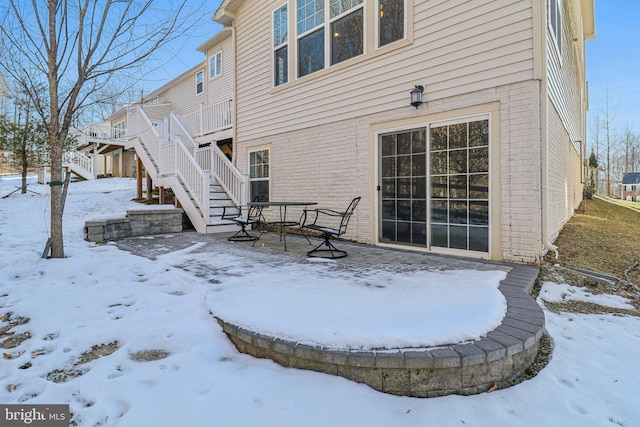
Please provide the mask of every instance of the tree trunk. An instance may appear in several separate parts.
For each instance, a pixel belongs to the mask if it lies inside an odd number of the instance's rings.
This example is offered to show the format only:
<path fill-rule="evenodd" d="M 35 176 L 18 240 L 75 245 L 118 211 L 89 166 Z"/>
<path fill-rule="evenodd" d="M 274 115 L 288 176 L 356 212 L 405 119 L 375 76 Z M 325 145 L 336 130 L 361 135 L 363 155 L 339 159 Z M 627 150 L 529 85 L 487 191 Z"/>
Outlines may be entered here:
<path fill-rule="evenodd" d="M 63 210 L 64 206 L 62 198 L 63 182 L 62 157 L 62 141 L 57 141 L 57 134 L 50 138 L 51 144 L 51 181 L 50 185 L 51 199 L 51 228 L 50 232 L 51 246 L 51 258 L 64 258 L 63 227 Z"/>

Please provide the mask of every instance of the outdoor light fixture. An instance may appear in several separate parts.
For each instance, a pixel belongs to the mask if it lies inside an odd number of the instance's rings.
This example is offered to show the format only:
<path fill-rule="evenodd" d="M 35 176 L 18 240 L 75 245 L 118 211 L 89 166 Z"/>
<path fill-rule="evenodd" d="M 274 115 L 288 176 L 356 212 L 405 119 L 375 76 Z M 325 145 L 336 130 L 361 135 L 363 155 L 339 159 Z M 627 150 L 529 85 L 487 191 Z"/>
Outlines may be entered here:
<path fill-rule="evenodd" d="M 411 98 L 411 105 L 415 107 L 416 109 L 423 103 L 422 99 L 422 95 L 424 91 L 424 87 L 421 85 L 416 85 L 414 89 L 410 92 Z"/>

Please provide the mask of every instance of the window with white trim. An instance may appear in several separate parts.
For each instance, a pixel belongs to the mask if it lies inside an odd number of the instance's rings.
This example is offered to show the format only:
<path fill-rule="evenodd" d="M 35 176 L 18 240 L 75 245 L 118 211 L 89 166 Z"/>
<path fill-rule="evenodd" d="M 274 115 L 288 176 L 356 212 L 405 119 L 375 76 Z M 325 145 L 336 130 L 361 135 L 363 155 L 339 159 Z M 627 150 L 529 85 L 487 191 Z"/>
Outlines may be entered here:
<path fill-rule="evenodd" d="M 222 74 L 222 52 L 220 51 L 214 55 L 209 58 L 209 71 L 210 73 L 209 78 L 213 78 Z"/>
<path fill-rule="evenodd" d="M 251 151 L 249 153 L 249 170 L 250 192 L 250 200 L 255 200 L 256 197 L 261 197 L 262 200 L 269 201 L 270 193 L 269 162 L 270 149 L 262 149 L 261 150 Z"/>
<path fill-rule="evenodd" d="M 326 63 L 333 65 L 364 53 L 363 0 L 297 0 L 296 15 L 296 27 L 298 58 L 298 76 L 302 77 L 324 68 Z"/>
<path fill-rule="evenodd" d="M 274 59 L 274 85 L 277 86 L 288 82 L 288 5 L 285 4 L 273 12 L 273 37 Z"/>
<path fill-rule="evenodd" d="M 394 42 L 405 38 L 405 0 L 379 0 L 378 3 L 379 18 L 378 25 L 378 46 L 381 47 Z"/>
<path fill-rule="evenodd" d="M 559 57 L 562 53 L 562 0 L 549 0 L 549 28 L 551 32 L 556 47 L 558 50 Z"/>
<path fill-rule="evenodd" d="M 202 71 L 198 71 L 200 72 L 197 72 L 195 77 L 196 83 L 196 95 L 198 95 L 204 92 L 204 72 Z"/>

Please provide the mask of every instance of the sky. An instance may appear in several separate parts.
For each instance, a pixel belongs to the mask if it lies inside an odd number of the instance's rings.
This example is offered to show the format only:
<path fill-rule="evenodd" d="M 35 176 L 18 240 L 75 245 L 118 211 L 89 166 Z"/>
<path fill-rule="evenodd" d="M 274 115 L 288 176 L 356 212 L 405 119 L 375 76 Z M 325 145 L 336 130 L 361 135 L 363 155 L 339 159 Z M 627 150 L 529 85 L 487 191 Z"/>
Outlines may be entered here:
<path fill-rule="evenodd" d="M 592 127 L 595 115 L 602 115 L 606 108 L 608 96 L 611 115 L 614 120 L 614 128 L 621 133 L 628 126 L 637 133 L 640 133 L 640 26 L 638 22 L 640 15 L 640 1 L 618 0 L 595 0 L 595 8 L 596 34 L 595 39 L 587 42 L 587 78 L 589 86 L 589 98 L 588 129 Z M 588 141 L 592 139 L 588 130 Z"/>
<path fill-rule="evenodd" d="M 339 260 L 299 264 L 286 257 L 250 253 L 239 243 L 206 246 L 201 242 L 172 253 L 167 235 L 140 238 L 161 255 L 151 260 L 120 249 L 114 244 L 99 245 L 83 240 L 83 224 L 90 219 L 121 217 L 134 205 L 135 179 L 113 178 L 70 183 L 64 216 L 65 259 L 41 259 L 48 232 L 49 187 L 30 178 L 29 193 L 0 199 L 0 326 L 8 325 L 7 319 L 27 318 L 5 332 L 27 338 L 15 347 L 3 348 L 0 360 L 0 404 L 69 404 L 77 426 L 160 427 L 313 426 L 424 427 L 546 426 L 623 427 L 640 426 L 640 406 L 637 399 L 640 376 L 640 317 L 543 312 L 554 349 L 549 363 L 537 376 L 512 387 L 472 396 L 452 396 L 424 399 L 389 395 L 334 375 L 282 367 L 271 361 L 239 353 L 210 314 L 222 314 L 242 325 L 258 326 L 263 332 L 317 343 L 337 339 L 336 345 L 378 344 L 376 330 L 387 335 L 385 342 L 395 344 L 435 343 L 482 335 L 504 311 L 504 301 L 495 288 L 501 272 L 430 271 L 423 266 L 408 275 L 406 265 L 396 274 L 379 265 L 342 267 Z M 576 300 L 630 309 L 629 301 L 617 296 L 590 294 L 587 289 L 551 282 L 544 283 L 538 302 Z M 438 313 L 438 324 L 453 327 L 438 334 L 415 334 L 422 324 L 434 322 L 427 313 Z M 313 316 L 334 308 L 341 324 L 323 324 Z M 0 197 L 14 190 L 20 179 L 0 176 Z M 140 360 L 140 352 L 156 352 L 158 360 Z M 89 361 L 85 354 L 93 351 L 103 356 Z M 470 322 L 456 312 L 474 312 Z M 313 303 L 320 309 L 298 309 Z M 262 288 L 255 285 L 258 272 Z M 402 322 L 411 319 L 414 329 Z M 367 285 L 376 280 L 382 287 Z"/>

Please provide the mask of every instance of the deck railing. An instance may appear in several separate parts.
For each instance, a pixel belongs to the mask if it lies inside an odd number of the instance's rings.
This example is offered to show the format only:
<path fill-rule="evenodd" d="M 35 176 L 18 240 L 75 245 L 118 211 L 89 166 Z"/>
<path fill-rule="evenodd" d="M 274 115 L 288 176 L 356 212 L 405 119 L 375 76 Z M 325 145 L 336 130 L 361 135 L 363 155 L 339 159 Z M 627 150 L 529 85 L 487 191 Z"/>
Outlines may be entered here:
<path fill-rule="evenodd" d="M 82 168 L 91 174 L 95 176 L 94 171 L 94 161 L 93 157 L 87 156 L 77 151 L 68 151 L 63 154 L 63 163 L 72 163 Z"/>
<path fill-rule="evenodd" d="M 188 212 L 187 203 L 196 208 L 204 221 L 209 222 L 210 204 L 210 186 L 213 179 L 224 189 L 235 204 L 242 205 L 248 201 L 248 176 L 240 173 L 235 166 L 213 142 L 210 146 L 199 148 L 181 119 L 171 113 L 170 117 L 166 119 L 162 128 L 148 118 L 141 108 L 132 108 L 129 113 L 127 134 L 130 139 L 130 144 L 138 150 L 143 150 L 139 154 L 145 161 L 145 168 L 147 159 L 157 169 L 157 176 L 165 185 L 176 186 L 187 191 L 184 195 L 190 200 L 180 201 Z M 166 137 L 162 137 L 158 131 L 162 129 Z"/>
<path fill-rule="evenodd" d="M 220 103 L 208 106 L 201 104 L 199 110 L 179 117 L 186 130 L 194 137 L 198 137 L 229 128 L 232 126 L 232 100 L 228 100 Z"/>
<path fill-rule="evenodd" d="M 248 203 L 248 191 L 247 186 L 249 181 L 247 176 L 242 174 L 216 145 L 212 145 L 196 149 L 195 154 L 195 159 L 202 169 L 210 171 L 213 176 L 227 193 L 233 202 L 237 205 L 242 205 Z"/>
<path fill-rule="evenodd" d="M 161 143 L 160 148 L 160 156 L 159 160 L 161 173 L 163 175 L 172 175 L 176 176 L 189 192 L 200 210 L 203 219 L 207 221 L 209 217 L 209 185 L 210 177 L 208 171 L 203 171 L 183 144 L 177 141 Z"/>

